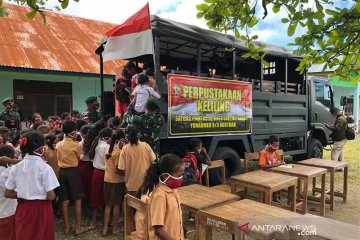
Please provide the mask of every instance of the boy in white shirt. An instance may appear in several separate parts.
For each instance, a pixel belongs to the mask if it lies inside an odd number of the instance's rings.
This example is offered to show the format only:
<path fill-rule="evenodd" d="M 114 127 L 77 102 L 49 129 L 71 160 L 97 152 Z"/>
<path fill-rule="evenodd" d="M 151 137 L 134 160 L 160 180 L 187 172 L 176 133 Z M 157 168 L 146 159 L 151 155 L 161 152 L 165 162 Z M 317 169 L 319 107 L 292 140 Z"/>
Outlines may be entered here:
<path fill-rule="evenodd" d="M 12 159 L 14 156 L 14 149 L 9 146 L 5 145 L 0 147 L 0 239 L 12 239 L 14 229 L 15 213 L 17 205 L 17 200 L 13 199 L 5 198 L 4 194 L 5 190 L 5 183 L 7 180 L 9 175 L 12 168 L 8 166 L 5 162 L 7 162 L 8 158 Z"/>
<path fill-rule="evenodd" d="M 132 94 L 134 96 L 135 106 L 134 108 L 137 114 L 143 114 L 145 111 L 145 106 L 148 99 L 152 96 L 158 99 L 160 99 L 160 94 L 153 89 L 154 88 L 148 86 L 149 81 L 149 77 L 148 76 L 144 74 L 140 74 L 138 82 L 139 84 L 135 89 Z"/>

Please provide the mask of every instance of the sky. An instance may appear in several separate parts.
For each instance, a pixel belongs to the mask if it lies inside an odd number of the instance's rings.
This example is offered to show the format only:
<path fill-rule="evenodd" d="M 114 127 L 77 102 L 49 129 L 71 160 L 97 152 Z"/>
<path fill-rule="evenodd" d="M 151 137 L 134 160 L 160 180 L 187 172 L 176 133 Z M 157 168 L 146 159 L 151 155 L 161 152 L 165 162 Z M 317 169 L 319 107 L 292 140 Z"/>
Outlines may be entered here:
<path fill-rule="evenodd" d="M 69 7 L 60 12 L 69 15 L 118 24 L 121 23 L 141 8 L 148 2 L 150 6 L 150 13 L 155 14 L 161 17 L 180 22 L 198 26 L 202 28 L 208 28 L 204 20 L 196 17 L 197 12 L 196 5 L 203 3 L 205 0 L 118 0 L 80 0 L 77 2 L 70 0 Z M 288 43 L 293 42 L 294 37 L 292 38 L 287 36 L 287 25 L 281 23 L 280 19 L 284 17 L 288 14 L 283 10 L 276 14 L 272 13 L 271 9 L 268 8 L 269 12 L 266 20 L 257 25 L 254 29 L 251 30 L 251 34 L 257 34 L 260 38 L 257 40 L 272 44 L 287 47 Z M 333 0 L 338 7 L 349 6 L 354 2 L 350 0 Z M 53 6 L 59 1 L 55 0 L 49 0 L 47 6 Z M 306 32 L 302 29 L 298 29 L 295 34 L 295 36 Z M 263 12 L 259 6 L 260 9 L 258 17 L 263 17 Z M 309 0 L 310 7 L 314 0 Z"/>

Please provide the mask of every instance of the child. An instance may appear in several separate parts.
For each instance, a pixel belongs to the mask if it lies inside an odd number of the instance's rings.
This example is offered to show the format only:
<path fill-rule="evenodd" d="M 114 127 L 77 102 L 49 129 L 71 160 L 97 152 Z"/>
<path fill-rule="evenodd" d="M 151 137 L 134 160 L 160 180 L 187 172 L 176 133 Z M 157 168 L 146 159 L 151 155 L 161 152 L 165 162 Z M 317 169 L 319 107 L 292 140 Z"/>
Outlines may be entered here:
<path fill-rule="evenodd" d="M 211 161 L 207 153 L 205 148 L 202 147 L 202 143 L 201 139 L 197 138 L 191 138 L 189 144 L 189 150 L 190 150 L 185 156 L 183 159 L 185 166 L 184 185 L 187 185 L 195 183 L 202 184 L 202 164 L 204 164 L 211 165 Z"/>
<path fill-rule="evenodd" d="M 17 204 L 17 200 L 13 199 L 5 198 L 4 194 L 5 190 L 5 184 L 12 168 L 7 166 L 9 165 L 5 163 L 8 159 L 12 159 L 14 156 L 14 149 L 9 146 L 5 145 L 0 147 L 0 239 L 12 239 L 14 229 L 15 213 Z"/>
<path fill-rule="evenodd" d="M 103 236 L 108 236 L 108 228 L 111 212 L 112 214 L 112 233 L 116 234 L 120 232 L 119 223 L 119 219 L 120 209 L 123 203 L 125 192 L 125 186 L 124 177 L 116 174 L 116 168 L 121 151 L 122 144 L 124 140 L 125 135 L 123 131 L 119 129 L 112 135 L 110 146 L 106 149 L 105 156 L 105 166 L 104 189 L 104 198 L 106 206 L 104 216 L 104 221 Z M 121 145 L 119 148 L 119 143 Z"/>
<path fill-rule="evenodd" d="M 279 141 L 278 137 L 274 136 L 270 136 L 268 140 L 268 145 L 260 152 L 259 165 L 261 169 L 265 170 L 269 168 L 278 166 L 282 164 L 283 164 L 283 162 L 280 155 L 277 151 L 279 148 Z"/>
<path fill-rule="evenodd" d="M 145 111 L 145 107 L 146 103 L 151 96 L 156 97 L 154 98 L 160 99 L 160 94 L 156 92 L 155 91 L 154 89 L 148 86 L 149 80 L 148 76 L 144 74 L 140 74 L 139 77 L 139 81 L 138 79 L 139 86 L 134 90 L 132 94 L 134 97 L 133 101 L 135 101 L 135 105 L 134 109 L 137 114 L 143 114 Z"/>
<path fill-rule="evenodd" d="M 36 131 L 30 131 L 25 134 L 21 146 L 22 153 L 26 153 L 25 159 L 14 166 L 6 182 L 5 197 L 10 198 L 18 199 L 18 203 L 15 215 L 15 228 L 14 239 L 19 239 L 24 240 L 29 239 L 55 239 L 54 218 L 53 211 L 51 205 L 51 201 L 55 199 L 54 189 L 60 185 L 52 169 L 42 158 L 45 146 L 45 139 L 43 135 Z"/>
<path fill-rule="evenodd" d="M 283 162 L 280 155 L 277 151 L 279 148 L 279 141 L 278 137 L 274 136 L 270 136 L 268 140 L 269 144 L 260 152 L 259 165 L 261 169 L 266 170 L 272 167 L 275 167 L 280 165 L 284 163 Z M 274 192 L 273 195 L 273 201 L 276 202 L 280 202 L 280 193 L 278 192 Z"/>
<path fill-rule="evenodd" d="M 141 194 L 147 194 L 152 193 L 149 205 L 149 239 L 184 239 L 183 225 L 182 220 L 182 213 L 178 193 L 176 189 L 182 185 L 183 177 L 185 166 L 181 158 L 173 154 L 167 154 L 162 156 L 158 162 L 151 165 L 151 166 L 147 171 L 141 189 Z"/>
<path fill-rule="evenodd" d="M 59 171 L 60 169 L 58 164 L 57 157 L 56 153 L 55 146 L 56 137 L 54 133 L 51 133 L 45 136 L 46 146 L 46 159 L 48 164 L 50 165 L 54 172 L 57 178 L 59 178 Z"/>
<path fill-rule="evenodd" d="M 79 166 L 82 182 L 84 192 L 84 196 L 83 200 L 85 201 L 89 201 L 90 199 L 91 182 L 93 171 L 93 165 L 90 159 L 89 158 L 88 153 L 85 153 L 84 145 L 86 140 L 88 144 L 89 143 L 93 142 L 93 138 L 89 134 L 93 127 L 86 125 L 82 127 L 81 128 L 79 134 L 81 138 L 80 145 L 82 149 L 84 152 L 80 157 Z M 92 144 L 90 144 L 90 148 L 88 148 L 90 151 L 91 145 Z M 90 141 L 89 137 L 90 139 L 91 137 L 91 142 Z"/>
<path fill-rule="evenodd" d="M 123 147 L 119 160 L 118 167 L 120 174 L 125 176 L 125 181 L 127 193 L 134 196 L 141 186 L 146 172 L 150 165 L 155 161 L 156 157 L 150 146 L 147 143 L 139 141 L 139 136 L 140 134 L 138 128 L 131 125 L 126 128 L 126 138 L 129 143 Z"/>
<path fill-rule="evenodd" d="M 129 92 L 131 92 L 131 75 L 127 72 L 128 71 L 124 68 L 122 72 L 122 77 L 118 79 L 115 85 L 116 99 L 119 101 L 118 106 L 118 111 L 120 115 L 120 119 L 122 123 L 122 118 L 125 113 L 130 102 L 130 97 Z"/>
<path fill-rule="evenodd" d="M 98 209 L 103 209 L 105 205 L 104 198 L 104 193 L 103 189 L 104 185 L 105 165 L 105 151 L 109 146 L 108 142 L 110 139 L 113 131 L 109 128 L 105 128 L 100 131 L 99 135 L 95 138 L 91 146 L 89 153 L 89 159 L 92 159 L 94 169 L 93 172 L 91 184 L 90 201 L 90 207 L 93 209 L 92 220 L 87 230 L 94 230 L 97 226 L 97 219 Z"/>
<path fill-rule="evenodd" d="M 80 157 L 83 152 L 78 142 L 74 141 L 76 134 L 76 126 L 74 122 L 70 121 L 65 121 L 63 124 L 64 139 L 56 144 L 56 152 L 57 156 L 58 164 L 60 168 L 59 172 L 60 190 L 60 200 L 62 204 L 62 210 L 64 221 L 65 228 L 64 233 L 67 234 L 70 232 L 71 226 L 69 220 L 68 207 L 69 209 L 69 202 L 71 201 L 75 203 L 76 229 L 76 235 L 79 235 L 85 232 L 85 230 L 81 225 L 81 200 L 84 195 L 81 180 L 80 171 L 78 166 Z"/>

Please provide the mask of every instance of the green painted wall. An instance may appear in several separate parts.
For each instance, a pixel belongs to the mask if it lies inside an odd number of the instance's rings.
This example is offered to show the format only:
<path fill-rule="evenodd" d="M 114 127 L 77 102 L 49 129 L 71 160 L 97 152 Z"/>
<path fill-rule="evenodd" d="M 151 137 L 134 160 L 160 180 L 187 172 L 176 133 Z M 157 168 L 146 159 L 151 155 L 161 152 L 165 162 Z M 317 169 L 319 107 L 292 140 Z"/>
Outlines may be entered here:
<path fill-rule="evenodd" d="M 34 80 L 38 81 L 59 82 L 72 82 L 72 108 L 80 111 L 81 112 L 86 109 L 85 99 L 89 96 L 95 95 L 98 96 L 100 95 L 100 81 L 98 77 L 76 76 L 77 75 L 71 76 L 58 74 L 38 73 L 11 72 L 6 71 L 0 71 L 0 100 L 4 99 L 4 98 L 9 96 L 13 97 L 13 80 Z M 112 78 L 104 78 L 104 91 L 112 91 Z M 2 105 L 0 108 L 2 111 Z"/>

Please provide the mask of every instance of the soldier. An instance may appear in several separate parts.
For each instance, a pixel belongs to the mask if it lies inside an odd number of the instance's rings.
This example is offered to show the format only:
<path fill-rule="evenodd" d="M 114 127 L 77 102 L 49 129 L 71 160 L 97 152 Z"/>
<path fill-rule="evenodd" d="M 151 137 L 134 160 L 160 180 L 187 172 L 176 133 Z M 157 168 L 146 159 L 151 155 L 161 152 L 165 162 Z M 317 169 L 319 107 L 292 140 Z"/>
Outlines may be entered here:
<path fill-rule="evenodd" d="M 160 111 L 160 103 L 158 99 L 150 97 L 145 106 L 145 114 L 139 115 L 133 115 L 134 109 L 134 104 L 130 103 L 125 116 L 124 117 L 124 121 L 128 124 L 134 124 L 139 125 L 141 135 L 140 140 L 148 143 L 158 158 L 160 153 L 160 143 L 159 139 L 160 131 L 164 123 L 164 119 Z"/>
<path fill-rule="evenodd" d="M 88 97 L 85 102 L 86 102 L 87 106 L 87 111 L 86 111 L 81 115 L 81 119 L 85 121 L 87 124 L 91 126 L 101 119 L 101 115 L 98 110 L 99 108 L 99 104 L 96 96 L 90 96 L 92 97 Z"/>
<path fill-rule="evenodd" d="M 5 109 L 0 115 L 0 120 L 4 121 L 5 122 L 5 126 L 10 130 L 12 135 L 15 136 L 21 129 L 21 124 L 20 115 L 16 112 L 13 111 L 13 107 L 14 101 L 12 98 L 8 97 L 4 99 L 2 103 Z"/>

